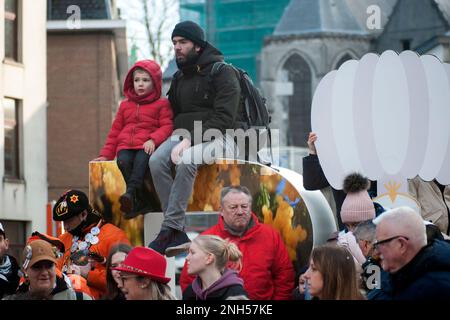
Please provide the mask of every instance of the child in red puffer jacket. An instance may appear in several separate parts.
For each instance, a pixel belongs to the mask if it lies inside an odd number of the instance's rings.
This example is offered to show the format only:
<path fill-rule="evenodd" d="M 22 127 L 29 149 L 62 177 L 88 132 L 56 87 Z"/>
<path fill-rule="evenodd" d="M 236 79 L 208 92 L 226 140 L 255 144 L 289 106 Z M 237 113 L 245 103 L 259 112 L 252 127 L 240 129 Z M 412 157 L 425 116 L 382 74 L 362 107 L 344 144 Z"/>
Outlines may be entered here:
<path fill-rule="evenodd" d="M 103 148 L 100 153 L 93 161 L 100 161 L 113 160 L 117 155 L 117 163 L 127 185 L 126 191 L 120 198 L 121 209 L 125 214 L 125 218 L 133 218 L 139 208 L 135 207 L 136 203 L 136 191 L 142 188 L 145 173 L 148 167 L 149 158 L 156 148 L 170 136 L 173 130 L 173 113 L 169 101 L 161 96 L 162 80 L 162 74 L 160 66 L 152 60 L 138 61 L 129 71 L 124 82 L 124 94 L 126 99 L 122 101 Z"/>

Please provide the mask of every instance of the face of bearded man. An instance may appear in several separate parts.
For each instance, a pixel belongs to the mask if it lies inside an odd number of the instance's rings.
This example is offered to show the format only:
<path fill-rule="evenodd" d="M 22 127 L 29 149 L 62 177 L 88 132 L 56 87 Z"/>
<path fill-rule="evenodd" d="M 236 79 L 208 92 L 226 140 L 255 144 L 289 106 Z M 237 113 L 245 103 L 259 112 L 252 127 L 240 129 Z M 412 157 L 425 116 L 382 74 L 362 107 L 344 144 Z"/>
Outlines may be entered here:
<path fill-rule="evenodd" d="M 199 52 L 200 48 L 195 46 L 193 42 L 187 39 L 180 37 L 173 37 L 173 43 L 175 52 L 176 62 L 179 69 L 180 69 L 186 66 L 193 65 L 197 62 L 199 56 Z"/>

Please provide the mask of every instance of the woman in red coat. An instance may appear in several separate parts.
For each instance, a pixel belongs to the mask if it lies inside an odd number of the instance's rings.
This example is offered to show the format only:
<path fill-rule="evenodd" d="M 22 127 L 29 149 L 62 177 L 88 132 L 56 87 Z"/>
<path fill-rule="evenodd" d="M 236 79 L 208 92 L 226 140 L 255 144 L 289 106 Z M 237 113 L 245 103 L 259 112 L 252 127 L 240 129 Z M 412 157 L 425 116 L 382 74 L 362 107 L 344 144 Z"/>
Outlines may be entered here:
<path fill-rule="evenodd" d="M 121 103 L 105 144 L 98 157 L 93 161 L 100 161 L 113 160 L 117 155 L 117 163 L 127 185 L 126 192 L 120 197 L 121 209 L 125 214 L 125 218 L 132 218 L 137 210 L 135 201 L 136 191 L 142 187 L 145 173 L 148 167 L 149 158 L 156 148 L 170 136 L 173 130 L 173 113 L 169 101 L 161 97 L 162 75 L 160 66 L 152 60 L 143 60 L 137 62 L 129 71 L 125 80 L 124 89 L 125 100 Z"/>

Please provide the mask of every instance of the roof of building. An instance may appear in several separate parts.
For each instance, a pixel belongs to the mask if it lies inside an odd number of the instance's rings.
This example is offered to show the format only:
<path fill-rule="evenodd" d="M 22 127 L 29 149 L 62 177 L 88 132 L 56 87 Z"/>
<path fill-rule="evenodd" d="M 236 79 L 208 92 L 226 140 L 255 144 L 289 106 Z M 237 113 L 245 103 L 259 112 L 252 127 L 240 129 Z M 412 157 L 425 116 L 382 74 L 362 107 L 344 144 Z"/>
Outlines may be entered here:
<path fill-rule="evenodd" d="M 450 0 L 434 0 L 438 6 L 438 7 L 449 24 L 450 24 Z"/>
<path fill-rule="evenodd" d="M 322 33 L 365 35 L 381 32 L 389 17 L 397 0 L 295 0 L 291 0 L 290 4 L 286 7 L 282 17 L 274 32 L 274 36 L 291 35 L 304 35 Z M 371 5 L 376 5 L 380 7 L 381 11 L 381 28 L 378 32 L 374 32 L 367 29 L 367 20 L 369 16 L 366 9 Z M 435 0 L 439 2 L 445 0 Z"/>
<path fill-rule="evenodd" d="M 48 0 L 48 20 L 65 20 L 73 14 L 72 10 L 68 11 L 69 7 L 74 5 L 80 7 L 81 19 L 86 20 L 103 20 L 111 19 L 111 5 L 110 0 L 94 0 L 96 1 L 88 0 Z"/>

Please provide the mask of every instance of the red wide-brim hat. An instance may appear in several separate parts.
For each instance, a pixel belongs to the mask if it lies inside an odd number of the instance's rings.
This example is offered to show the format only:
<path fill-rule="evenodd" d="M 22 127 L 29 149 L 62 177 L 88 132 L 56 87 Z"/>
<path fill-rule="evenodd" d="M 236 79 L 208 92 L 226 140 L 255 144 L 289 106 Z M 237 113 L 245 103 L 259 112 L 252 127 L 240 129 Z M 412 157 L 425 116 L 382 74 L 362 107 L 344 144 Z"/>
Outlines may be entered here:
<path fill-rule="evenodd" d="M 150 278 L 154 280 L 162 283 L 166 284 L 172 279 L 165 276 L 167 263 L 165 258 L 160 254 L 154 250 L 149 248 L 143 247 L 136 247 L 130 251 L 125 260 L 118 267 L 110 269 L 113 270 L 126 272 Z"/>

